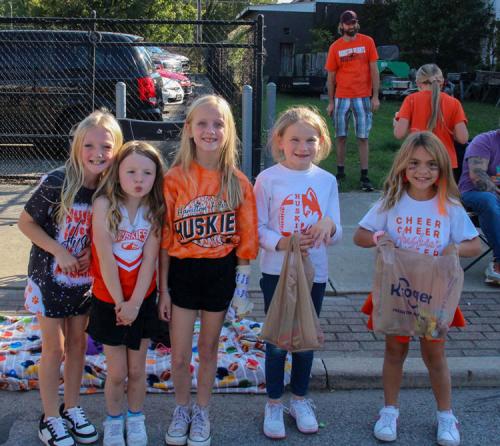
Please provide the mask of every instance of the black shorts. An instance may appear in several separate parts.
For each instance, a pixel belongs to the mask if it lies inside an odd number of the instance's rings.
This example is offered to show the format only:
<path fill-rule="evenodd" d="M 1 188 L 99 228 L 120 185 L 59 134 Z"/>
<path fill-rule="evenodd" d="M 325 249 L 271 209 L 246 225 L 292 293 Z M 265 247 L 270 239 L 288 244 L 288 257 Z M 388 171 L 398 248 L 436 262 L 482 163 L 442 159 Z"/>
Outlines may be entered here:
<path fill-rule="evenodd" d="M 227 311 L 234 293 L 237 260 L 234 249 L 230 254 L 222 258 L 209 259 L 205 258 L 189 258 L 181 259 L 173 257 L 170 259 L 169 276 L 169 286 L 172 303 L 181 308 L 214 312 Z"/>
<path fill-rule="evenodd" d="M 86 332 L 95 340 L 105 345 L 114 346 L 119 346 L 123 345 L 132 350 L 139 350 L 142 339 L 155 337 L 160 327 L 160 323 L 157 312 L 157 308 L 156 289 L 143 302 L 139 310 L 138 316 L 130 326 L 116 325 L 116 317 L 113 303 L 104 302 L 93 296 L 90 309 L 89 323 Z"/>

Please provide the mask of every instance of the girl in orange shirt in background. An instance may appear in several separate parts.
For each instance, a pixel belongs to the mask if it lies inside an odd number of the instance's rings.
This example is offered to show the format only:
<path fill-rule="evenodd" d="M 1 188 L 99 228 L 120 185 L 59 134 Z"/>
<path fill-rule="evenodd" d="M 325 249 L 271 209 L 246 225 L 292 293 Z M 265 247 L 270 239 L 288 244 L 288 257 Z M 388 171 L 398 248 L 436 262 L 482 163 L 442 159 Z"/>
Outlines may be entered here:
<path fill-rule="evenodd" d="M 461 104 L 458 100 L 441 91 L 444 81 L 442 72 L 436 64 L 427 64 L 420 67 L 416 74 L 416 81 L 419 91 L 406 97 L 394 121 L 394 136 L 398 139 L 404 138 L 409 132 L 422 131 L 426 130 L 431 131 L 439 138 L 446 148 L 450 159 L 456 181 L 458 182 L 457 173 L 458 163 L 454 143 L 456 141 L 461 144 L 466 144 L 468 140 L 467 119 Z"/>
<path fill-rule="evenodd" d="M 207 95 L 196 100 L 188 110 L 178 153 L 172 167 L 164 179 L 164 195 L 167 207 L 160 253 L 160 289 L 159 310 L 160 318 L 171 321 L 170 325 L 172 374 L 175 390 L 176 407 L 165 438 L 166 444 L 209 446 L 211 441 L 210 423 L 208 415 L 208 406 L 216 373 L 219 338 L 225 315 L 232 301 L 235 312 L 239 314 L 249 310 L 247 291 L 250 269 L 249 261 L 257 257 L 258 245 L 256 206 L 251 183 L 237 168 L 237 138 L 234 120 L 228 103 L 219 96 Z M 197 403 L 191 406 L 190 400 L 191 380 L 190 367 L 194 325 L 199 310 L 201 326 L 198 342 L 199 364 L 197 380 Z"/>

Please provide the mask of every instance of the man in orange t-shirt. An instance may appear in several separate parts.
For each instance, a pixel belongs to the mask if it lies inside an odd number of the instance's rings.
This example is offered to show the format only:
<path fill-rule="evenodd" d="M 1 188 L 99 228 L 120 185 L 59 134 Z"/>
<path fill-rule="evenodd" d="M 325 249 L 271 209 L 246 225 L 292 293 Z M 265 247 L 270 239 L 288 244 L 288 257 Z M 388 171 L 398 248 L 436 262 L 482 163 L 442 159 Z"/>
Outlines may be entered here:
<path fill-rule="evenodd" d="M 345 159 L 345 150 L 348 125 L 351 114 L 354 114 L 355 130 L 360 154 L 361 176 L 360 181 L 362 191 L 372 191 L 373 187 L 368 177 L 368 138 L 372 122 L 372 112 L 376 111 L 380 105 L 378 96 L 379 88 L 379 75 L 376 63 L 378 56 L 374 41 L 371 37 L 358 33 L 359 27 L 357 16 L 354 11 L 346 10 L 341 15 L 338 29 L 342 37 L 338 39 L 330 46 L 325 67 L 328 72 L 327 84 L 329 97 L 328 114 L 333 117 L 336 138 L 337 158 L 337 180 L 345 179 L 344 167 Z"/>

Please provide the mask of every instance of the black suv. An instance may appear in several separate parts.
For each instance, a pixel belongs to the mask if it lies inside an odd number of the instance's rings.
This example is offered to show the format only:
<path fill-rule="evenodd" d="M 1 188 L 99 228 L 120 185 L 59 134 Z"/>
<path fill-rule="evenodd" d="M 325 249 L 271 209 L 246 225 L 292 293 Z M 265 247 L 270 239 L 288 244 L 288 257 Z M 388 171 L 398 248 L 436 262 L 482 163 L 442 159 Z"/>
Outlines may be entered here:
<path fill-rule="evenodd" d="M 37 145 L 53 145 L 55 141 L 66 144 L 66 137 L 73 125 L 81 120 L 94 109 L 104 107 L 111 111 L 115 111 L 115 84 L 120 81 L 125 82 L 127 90 L 127 118 L 161 122 L 163 105 L 161 92 L 163 84 L 161 76 L 157 73 L 148 53 L 140 44 L 142 37 L 132 35 L 106 32 L 50 30 L 0 30 L 0 143 L 33 142 Z"/>

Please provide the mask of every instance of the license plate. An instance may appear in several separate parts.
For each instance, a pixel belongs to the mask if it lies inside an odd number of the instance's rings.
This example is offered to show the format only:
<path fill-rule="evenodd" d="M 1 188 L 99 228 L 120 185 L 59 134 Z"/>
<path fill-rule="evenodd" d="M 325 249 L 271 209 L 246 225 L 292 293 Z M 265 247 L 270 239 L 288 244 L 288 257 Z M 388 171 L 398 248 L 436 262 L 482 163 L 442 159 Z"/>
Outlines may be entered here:
<path fill-rule="evenodd" d="M 180 101 L 182 97 L 182 96 L 183 95 L 179 94 L 177 95 L 176 96 L 176 101 Z"/>

